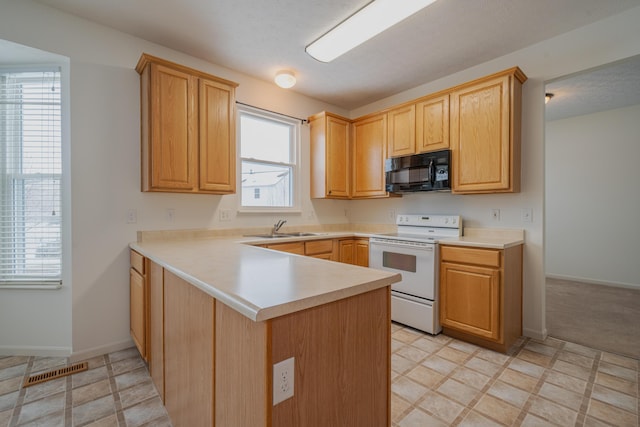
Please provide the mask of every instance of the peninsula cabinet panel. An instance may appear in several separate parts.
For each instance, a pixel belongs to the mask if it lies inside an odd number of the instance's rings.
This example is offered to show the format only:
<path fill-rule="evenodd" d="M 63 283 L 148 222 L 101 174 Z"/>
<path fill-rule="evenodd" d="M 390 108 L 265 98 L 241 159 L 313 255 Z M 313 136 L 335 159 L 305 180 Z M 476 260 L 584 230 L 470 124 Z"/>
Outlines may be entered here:
<path fill-rule="evenodd" d="M 394 109 L 387 113 L 388 128 L 387 153 L 387 157 L 393 157 L 410 155 L 415 153 L 416 147 L 416 106 L 413 104 Z"/>
<path fill-rule="evenodd" d="M 235 193 L 236 187 L 235 100 L 234 87 L 205 79 L 200 79 L 199 86 L 199 113 L 200 167 L 199 186 L 200 190 L 222 193 Z"/>
<path fill-rule="evenodd" d="M 521 85 L 527 78 L 516 68 L 504 73 L 497 74 L 458 88 L 451 93 L 451 118 L 452 182 L 452 193 L 475 193 L 520 192 L 520 133 L 521 111 Z"/>
<path fill-rule="evenodd" d="M 390 291 L 387 287 L 272 320 L 272 352 L 273 364 L 291 357 L 295 358 L 294 396 L 273 407 L 273 427 L 316 426 L 350 426 L 385 427 L 390 425 Z"/>
<path fill-rule="evenodd" d="M 148 359 L 150 375 L 162 400 L 164 401 L 164 281 L 163 277 L 164 271 L 162 267 L 154 262 L 150 262 L 149 275 L 149 288 L 150 292 L 149 301 L 149 334 L 150 340 L 149 347 L 149 359 Z"/>
<path fill-rule="evenodd" d="M 270 361 L 270 324 L 266 322 L 255 322 L 216 300 L 216 335 L 215 342 L 216 348 L 215 373 L 215 426 L 270 426 L 270 419 L 272 403 L 272 393 L 271 389 L 272 369 Z M 299 388 L 299 384 L 294 384 L 295 393 Z"/>
<path fill-rule="evenodd" d="M 385 188 L 385 182 L 384 163 L 386 158 L 387 144 L 387 114 L 379 114 L 374 116 L 370 116 L 353 122 L 352 159 L 352 175 L 353 179 L 352 198 L 363 198 L 388 197 Z"/>
<path fill-rule="evenodd" d="M 237 84 L 166 60 L 143 54 L 136 68 L 141 76 L 141 169 L 142 191 L 226 194 L 235 192 L 235 88 Z"/>
<path fill-rule="evenodd" d="M 350 197 L 350 165 L 349 161 L 350 139 L 350 120 L 326 112 L 322 112 L 309 118 L 310 128 L 311 162 L 311 198 L 331 198 L 346 199 Z"/>
<path fill-rule="evenodd" d="M 415 123 L 416 133 L 416 153 L 447 149 L 450 147 L 449 131 L 449 94 L 438 96 L 418 102 L 415 107 L 416 113 L 416 119 Z"/>
<path fill-rule="evenodd" d="M 213 426 L 214 342 L 214 299 L 185 281 L 165 269 L 164 274 L 164 364 L 165 406 L 174 426 Z"/>

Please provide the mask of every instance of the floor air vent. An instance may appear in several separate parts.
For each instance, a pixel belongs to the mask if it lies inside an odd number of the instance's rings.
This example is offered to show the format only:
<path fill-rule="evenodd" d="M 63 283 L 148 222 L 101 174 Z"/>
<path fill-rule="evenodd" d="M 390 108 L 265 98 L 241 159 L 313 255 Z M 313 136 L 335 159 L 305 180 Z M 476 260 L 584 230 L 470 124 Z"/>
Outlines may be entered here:
<path fill-rule="evenodd" d="M 26 387 L 52 380 L 79 372 L 86 371 L 88 368 L 88 362 L 82 362 L 76 364 L 39 374 L 33 375 L 26 379 L 22 387 Z"/>

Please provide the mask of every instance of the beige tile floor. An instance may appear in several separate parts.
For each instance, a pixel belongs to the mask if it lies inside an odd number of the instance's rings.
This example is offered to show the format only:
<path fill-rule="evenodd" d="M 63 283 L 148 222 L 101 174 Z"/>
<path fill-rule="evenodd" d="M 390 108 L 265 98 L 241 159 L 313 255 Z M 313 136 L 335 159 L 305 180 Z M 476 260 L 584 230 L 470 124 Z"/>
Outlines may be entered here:
<path fill-rule="evenodd" d="M 638 427 L 639 360 L 552 338 L 540 342 L 523 337 L 507 356 L 441 335 L 431 336 L 394 324 L 392 328 L 392 423 L 394 427 L 483 426 L 623 426 Z"/>
<path fill-rule="evenodd" d="M 509 355 L 499 354 L 443 335 L 431 336 L 394 323 L 392 330 L 392 427 L 485 426 L 638 426 L 639 360 L 551 338 L 541 342 L 523 338 Z M 25 376 L 62 366 L 68 361 L 64 358 L 0 357 L 0 427 L 29 426 L 93 426 L 147 426 L 172 427 L 145 366 L 134 348 L 90 359 L 88 371 L 27 388 L 20 388 Z"/>
<path fill-rule="evenodd" d="M 25 388 L 21 387 L 24 379 L 34 374 L 65 366 L 67 358 L 9 357 L 0 357 L 0 427 L 10 426 L 33 427 L 71 427 L 90 426 L 94 427 L 141 426 L 172 426 L 157 392 L 150 378 L 146 367 L 135 348 L 125 350 L 93 358 L 88 360 L 89 370 Z"/>

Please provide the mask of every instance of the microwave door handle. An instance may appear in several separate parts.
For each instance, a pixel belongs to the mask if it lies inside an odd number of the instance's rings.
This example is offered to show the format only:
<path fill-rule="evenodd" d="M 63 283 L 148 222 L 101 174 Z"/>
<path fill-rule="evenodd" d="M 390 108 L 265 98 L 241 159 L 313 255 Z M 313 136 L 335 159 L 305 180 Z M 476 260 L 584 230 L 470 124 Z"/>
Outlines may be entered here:
<path fill-rule="evenodd" d="M 431 159 L 429 163 L 429 181 L 431 186 L 433 186 L 435 182 L 435 168 L 433 163 L 433 159 Z"/>

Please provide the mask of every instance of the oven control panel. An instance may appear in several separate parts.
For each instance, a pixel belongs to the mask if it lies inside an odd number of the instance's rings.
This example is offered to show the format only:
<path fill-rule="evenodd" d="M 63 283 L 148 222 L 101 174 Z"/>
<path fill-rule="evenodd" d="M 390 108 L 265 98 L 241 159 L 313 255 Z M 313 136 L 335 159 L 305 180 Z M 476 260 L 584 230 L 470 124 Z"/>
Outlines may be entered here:
<path fill-rule="evenodd" d="M 397 216 L 396 221 L 396 225 L 409 226 L 436 227 L 439 228 L 460 228 L 462 227 L 460 215 L 441 215 L 419 214 L 402 214 Z"/>

